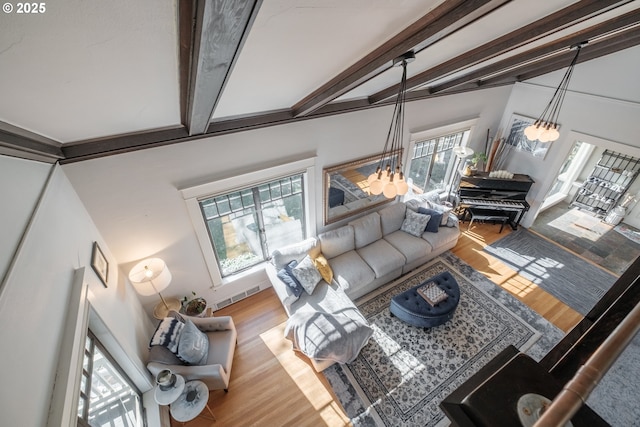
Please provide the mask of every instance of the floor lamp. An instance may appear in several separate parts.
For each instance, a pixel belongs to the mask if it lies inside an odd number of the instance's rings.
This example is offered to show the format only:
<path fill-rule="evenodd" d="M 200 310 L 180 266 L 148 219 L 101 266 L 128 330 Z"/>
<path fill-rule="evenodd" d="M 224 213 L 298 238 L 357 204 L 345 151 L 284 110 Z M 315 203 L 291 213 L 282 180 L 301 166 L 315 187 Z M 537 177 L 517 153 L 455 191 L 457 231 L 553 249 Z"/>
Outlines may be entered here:
<path fill-rule="evenodd" d="M 138 293 L 144 296 L 148 296 L 156 294 L 160 296 L 161 302 L 155 306 L 153 314 L 156 319 L 162 319 L 166 317 L 170 311 L 174 311 L 178 312 L 181 308 L 181 302 L 176 298 L 165 298 L 159 293 L 168 287 L 172 278 L 171 274 L 165 262 L 159 258 L 150 258 L 140 262 L 133 267 L 129 274 L 129 279 Z"/>
<path fill-rule="evenodd" d="M 456 158 L 455 164 L 450 176 L 449 184 L 449 188 L 447 197 L 447 201 L 451 202 L 450 198 L 453 191 L 453 185 L 455 181 L 457 172 L 459 167 L 462 160 L 474 154 L 474 152 L 471 148 L 464 146 L 457 146 L 452 149 L 452 151 Z"/>

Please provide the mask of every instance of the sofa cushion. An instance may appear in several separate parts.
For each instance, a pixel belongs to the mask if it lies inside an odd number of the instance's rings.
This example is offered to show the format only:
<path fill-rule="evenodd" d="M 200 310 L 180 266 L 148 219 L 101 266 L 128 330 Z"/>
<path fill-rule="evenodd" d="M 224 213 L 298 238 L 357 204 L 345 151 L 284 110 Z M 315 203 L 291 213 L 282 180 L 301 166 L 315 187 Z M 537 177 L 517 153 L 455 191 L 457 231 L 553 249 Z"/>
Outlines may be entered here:
<path fill-rule="evenodd" d="M 272 264 L 276 267 L 276 271 L 283 269 L 292 259 L 300 262 L 308 253 L 315 254 L 319 253 L 319 242 L 314 238 L 310 238 L 300 242 L 277 249 L 272 252 Z"/>
<path fill-rule="evenodd" d="M 432 251 L 432 247 L 424 239 L 413 236 L 400 230 L 387 235 L 383 238 L 388 242 L 401 253 L 402 253 L 406 260 L 406 264 L 411 263 L 426 255 Z"/>
<path fill-rule="evenodd" d="M 430 216 L 421 214 L 408 209 L 406 212 L 405 220 L 402 222 L 401 230 L 417 237 L 419 237 L 423 234 L 429 220 L 430 220 Z"/>
<path fill-rule="evenodd" d="M 350 222 L 347 224 L 352 226 L 354 230 L 355 244 L 356 249 L 366 246 L 382 238 L 382 233 L 380 221 L 380 216 L 376 211 L 363 217 Z"/>
<path fill-rule="evenodd" d="M 186 363 L 193 365 L 199 365 L 206 364 L 209 346 L 209 341 L 207 335 L 198 329 L 190 319 L 187 319 L 180 335 L 180 337 L 177 356 Z"/>
<path fill-rule="evenodd" d="M 344 253 L 330 260 L 334 275 L 334 279 L 340 286 L 345 291 L 351 288 L 357 288 L 371 283 L 375 278 L 375 273 L 363 259 L 358 254 L 355 250 Z"/>
<path fill-rule="evenodd" d="M 428 208 L 430 207 L 430 203 L 428 201 L 419 199 L 412 199 L 405 202 L 405 203 L 407 210 L 410 210 L 414 212 L 417 212 L 419 208 Z"/>
<path fill-rule="evenodd" d="M 347 225 L 334 230 L 328 231 L 323 233 L 318 236 L 321 244 L 321 251 L 327 259 L 331 259 L 347 252 L 355 249 L 355 239 L 353 227 Z"/>
<path fill-rule="evenodd" d="M 437 210 L 419 207 L 418 213 L 431 216 L 424 231 L 428 232 L 437 233 L 442 221 L 443 213 L 437 211 Z"/>
<path fill-rule="evenodd" d="M 405 264 L 405 258 L 403 254 L 397 250 L 389 243 L 385 239 L 381 239 L 367 246 L 356 250 L 356 251 L 374 272 L 377 279 L 400 268 Z"/>
<path fill-rule="evenodd" d="M 164 346 L 156 345 L 150 348 L 149 353 L 148 362 L 154 362 L 161 363 L 169 365 L 181 365 L 185 364 L 177 356 Z"/>
<path fill-rule="evenodd" d="M 293 268 L 292 273 L 306 292 L 311 295 L 316 286 L 322 279 L 322 277 L 314 265 L 310 256 L 306 256 L 297 266 Z"/>
<path fill-rule="evenodd" d="M 459 235 L 459 231 L 457 227 L 441 227 L 438 233 L 429 233 L 425 232 L 422 236 L 422 238 L 429 243 L 434 250 L 436 250 L 441 247 L 449 243 L 458 239 Z"/>
<path fill-rule="evenodd" d="M 400 230 L 401 225 L 405 218 L 406 206 L 405 204 L 400 202 L 401 203 L 396 203 L 382 209 L 377 213 L 380 215 L 382 234 L 385 236 L 396 231 Z"/>
<path fill-rule="evenodd" d="M 324 280 L 329 284 L 333 281 L 333 272 L 326 258 L 323 254 L 320 254 L 312 259 L 314 265 Z"/>

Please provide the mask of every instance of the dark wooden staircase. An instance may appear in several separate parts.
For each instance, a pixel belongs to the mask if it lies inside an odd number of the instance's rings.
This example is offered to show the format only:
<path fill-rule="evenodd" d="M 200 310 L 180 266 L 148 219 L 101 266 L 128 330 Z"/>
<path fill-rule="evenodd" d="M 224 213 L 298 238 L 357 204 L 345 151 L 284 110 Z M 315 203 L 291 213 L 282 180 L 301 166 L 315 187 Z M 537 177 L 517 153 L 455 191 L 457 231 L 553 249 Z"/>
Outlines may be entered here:
<path fill-rule="evenodd" d="M 616 282 L 587 315 L 539 362 L 518 351 L 515 347 L 509 347 L 497 356 L 482 369 L 443 400 L 440 406 L 451 421 L 453 426 L 468 427 L 479 427 L 522 426 L 517 410 L 517 403 L 521 396 L 528 393 L 535 393 L 552 400 L 558 395 L 566 384 L 571 381 L 579 370 L 640 302 L 640 258 L 638 258 Z M 570 420 L 574 427 L 609 426 L 606 421 L 584 404 Z M 635 331 L 627 335 L 629 340 L 635 335 Z M 613 361 L 617 358 L 617 354 L 612 356 Z"/>

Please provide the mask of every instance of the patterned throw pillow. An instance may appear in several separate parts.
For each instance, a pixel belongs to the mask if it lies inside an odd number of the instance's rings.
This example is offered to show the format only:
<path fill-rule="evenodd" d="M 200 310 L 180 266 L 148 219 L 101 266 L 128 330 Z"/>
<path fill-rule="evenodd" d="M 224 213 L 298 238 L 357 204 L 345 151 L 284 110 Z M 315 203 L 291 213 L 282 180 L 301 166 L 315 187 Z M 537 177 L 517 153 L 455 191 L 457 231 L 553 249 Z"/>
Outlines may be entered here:
<path fill-rule="evenodd" d="M 405 219 L 402 224 L 401 230 L 417 237 L 421 237 L 424 232 L 427 225 L 431 217 L 428 215 L 424 215 L 413 211 L 407 208 Z"/>
<path fill-rule="evenodd" d="M 164 346 L 173 353 L 177 355 L 179 340 L 184 324 L 175 318 L 167 317 L 160 322 L 150 342 L 149 346 Z"/>
<path fill-rule="evenodd" d="M 292 271 L 294 276 L 302 286 L 307 293 L 311 295 L 316 286 L 322 279 L 322 277 L 314 265 L 310 257 L 307 255 Z"/>
<path fill-rule="evenodd" d="M 327 260 L 323 254 L 320 254 L 312 260 L 314 265 L 322 277 L 326 282 L 330 284 L 333 279 L 333 272 Z"/>
<path fill-rule="evenodd" d="M 209 343 L 207 335 L 198 329 L 194 323 L 189 319 L 187 319 L 180 336 L 177 356 L 186 363 L 193 365 L 201 365 L 206 364 L 208 355 Z"/>

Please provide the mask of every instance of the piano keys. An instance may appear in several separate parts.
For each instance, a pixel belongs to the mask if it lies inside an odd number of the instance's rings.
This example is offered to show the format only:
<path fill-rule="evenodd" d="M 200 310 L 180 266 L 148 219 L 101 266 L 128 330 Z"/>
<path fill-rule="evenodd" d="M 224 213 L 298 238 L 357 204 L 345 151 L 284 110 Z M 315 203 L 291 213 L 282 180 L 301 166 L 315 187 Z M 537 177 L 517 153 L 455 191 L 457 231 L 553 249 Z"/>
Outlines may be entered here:
<path fill-rule="evenodd" d="M 465 209 L 465 217 L 469 208 L 481 208 L 487 210 L 495 210 L 496 214 L 505 212 L 509 214 L 509 222 L 512 228 L 516 229 L 524 215 L 530 207 L 526 200 L 528 192 L 534 182 L 528 175 L 516 174 L 511 179 L 490 177 L 488 172 L 480 172 L 473 176 L 461 176 L 458 192 L 461 208 Z"/>

